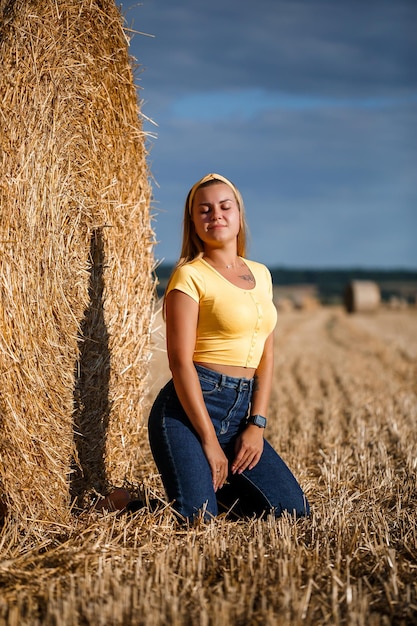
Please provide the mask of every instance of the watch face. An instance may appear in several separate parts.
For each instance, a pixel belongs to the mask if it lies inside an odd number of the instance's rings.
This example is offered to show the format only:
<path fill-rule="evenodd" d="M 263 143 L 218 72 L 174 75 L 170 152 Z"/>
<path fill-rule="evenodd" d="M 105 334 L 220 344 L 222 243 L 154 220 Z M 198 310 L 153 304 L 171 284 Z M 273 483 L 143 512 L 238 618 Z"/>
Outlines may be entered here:
<path fill-rule="evenodd" d="M 260 415 L 254 415 L 251 419 L 252 423 L 260 427 L 265 428 L 266 426 L 266 422 L 267 422 L 266 418 Z"/>

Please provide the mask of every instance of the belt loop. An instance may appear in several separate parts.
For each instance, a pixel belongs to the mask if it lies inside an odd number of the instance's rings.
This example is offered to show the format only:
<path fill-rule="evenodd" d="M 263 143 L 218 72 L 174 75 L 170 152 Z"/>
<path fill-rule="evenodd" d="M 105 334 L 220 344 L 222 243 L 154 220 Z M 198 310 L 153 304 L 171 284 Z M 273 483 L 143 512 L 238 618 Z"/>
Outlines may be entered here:
<path fill-rule="evenodd" d="M 239 384 L 239 391 L 241 391 L 247 389 L 251 390 L 251 383 L 250 379 L 249 381 L 245 379 L 240 379 Z"/>

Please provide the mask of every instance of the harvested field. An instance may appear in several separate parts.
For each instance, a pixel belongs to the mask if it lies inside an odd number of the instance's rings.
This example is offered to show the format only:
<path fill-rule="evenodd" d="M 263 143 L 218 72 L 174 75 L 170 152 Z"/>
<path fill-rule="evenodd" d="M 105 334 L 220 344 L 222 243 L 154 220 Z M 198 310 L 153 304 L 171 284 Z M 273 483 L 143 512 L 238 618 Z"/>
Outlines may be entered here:
<path fill-rule="evenodd" d="M 0 594 L 0 624 L 66 624 L 222 625 L 227 624 L 345 624 L 360 625 L 415 624 L 417 620 L 417 490 L 417 311 L 380 311 L 372 316 L 345 314 L 341 307 L 281 313 L 276 334 L 276 382 L 269 416 L 268 437 L 289 464 L 307 492 L 313 511 L 310 520 L 278 519 L 230 521 L 223 518 L 189 529 L 177 527 L 164 500 L 144 432 L 141 455 L 144 461 L 134 488 L 144 496 L 160 499 L 160 507 L 153 513 L 145 508 L 133 515 L 86 513 L 74 518 L 69 526 L 36 520 L 23 531 L 8 524 L 1 530 Z M 162 350 L 163 327 L 155 331 L 149 402 L 168 375 Z"/>

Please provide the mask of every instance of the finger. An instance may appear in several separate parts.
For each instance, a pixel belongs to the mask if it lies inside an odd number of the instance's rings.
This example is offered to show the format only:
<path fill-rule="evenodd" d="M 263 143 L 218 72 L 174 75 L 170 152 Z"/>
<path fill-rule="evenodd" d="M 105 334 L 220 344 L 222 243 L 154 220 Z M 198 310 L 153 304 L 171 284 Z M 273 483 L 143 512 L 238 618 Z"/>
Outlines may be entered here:
<path fill-rule="evenodd" d="M 236 455 L 231 467 L 232 473 L 235 473 L 241 466 L 244 462 L 248 454 L 248 452 L 243 448 L 242 447 Z"/>
<path fill-rule="evenodd" d="M 213 469 L 212 467 L 212 480 L 214 489 L 216 490 L 217 486 L 219 471 L 215 466 Z"/>
<path fill-rule="evenodd" d="M 237 465 L 237 473 L 241 474 L 241 473 L 247 469 L 251 470 L 254 466 L 255 467 L 259 460 L 261 455 L 259 452 L 251 450 L 247 452 L 245 456 L 242 459 Z"/>
<path fill-rule="evenodd" d="M 232 469 L 232 473 L 237 473 L 239 474 L 243 472 L 249 465 L 252 459 L 252 455 L 249 453 L 247 453 L 236 458 L 233 464 Z"/>
<path fill-rule="evenodd" d="M 249 463 L 248 469 L 251 470 L 258 464 L 259 460 L 260 460 L 261 454 L 257 454 L 253 459 L 250 464 Z"/>
<path fill-rule="evenodd" d="M 215 491 L 223 486 L 223 485 L 227 478 L 227 466 L 226 468 L 222 467 L 217 467 L 212 474 L 213 478 L 213 486 Z"/>

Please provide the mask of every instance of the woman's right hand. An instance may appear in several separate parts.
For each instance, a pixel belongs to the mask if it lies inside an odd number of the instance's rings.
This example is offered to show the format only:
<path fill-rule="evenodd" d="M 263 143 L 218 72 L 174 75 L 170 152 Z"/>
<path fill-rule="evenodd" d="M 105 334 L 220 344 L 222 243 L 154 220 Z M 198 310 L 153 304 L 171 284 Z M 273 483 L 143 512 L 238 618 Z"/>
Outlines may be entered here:
<path fill-rule="evenodd" d="M 210 466 L 212 476 L 213 486 L 215 493 L 219 489 L 221 489 L 226 481 L 228 474 L 228 460 L 217 439 L 212 440 L 207 443 L 202 443 L 202 447 Z"/>

